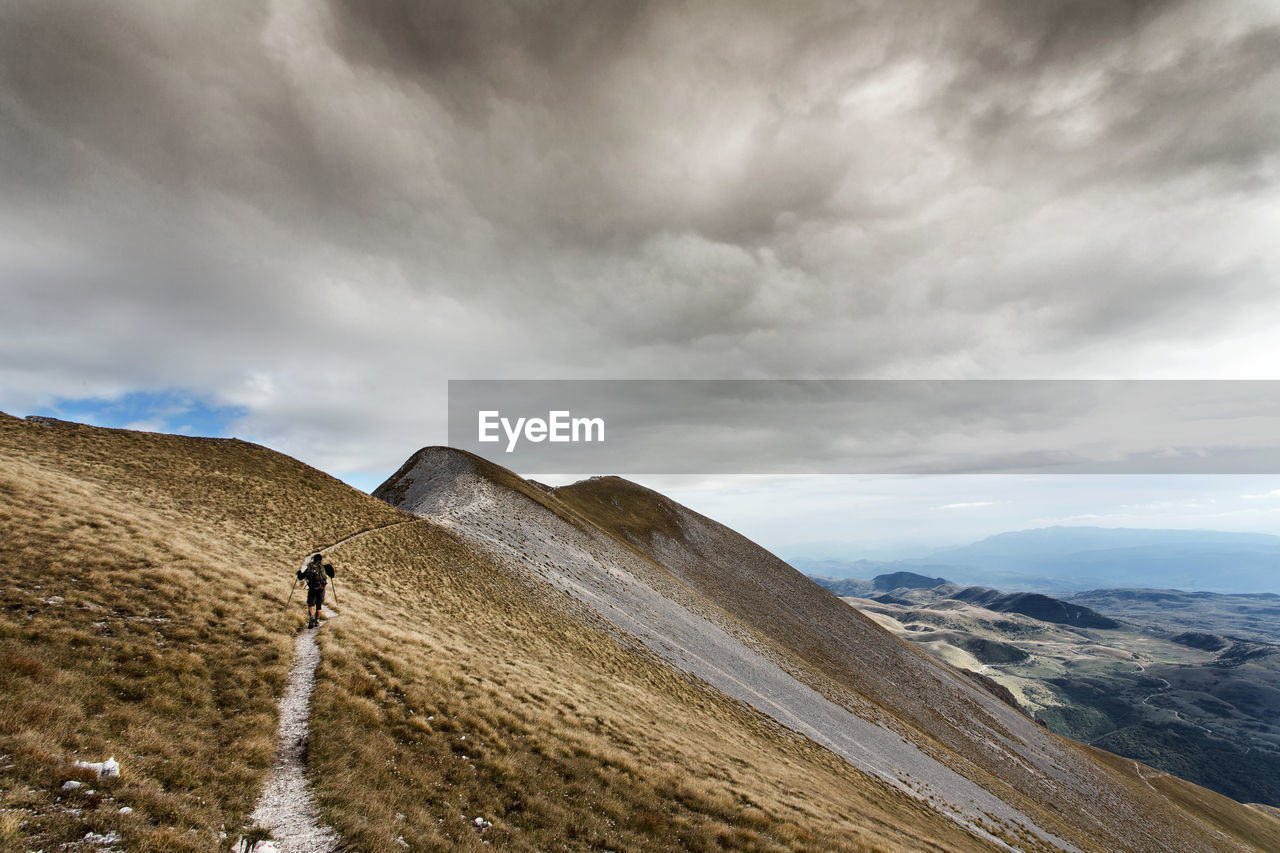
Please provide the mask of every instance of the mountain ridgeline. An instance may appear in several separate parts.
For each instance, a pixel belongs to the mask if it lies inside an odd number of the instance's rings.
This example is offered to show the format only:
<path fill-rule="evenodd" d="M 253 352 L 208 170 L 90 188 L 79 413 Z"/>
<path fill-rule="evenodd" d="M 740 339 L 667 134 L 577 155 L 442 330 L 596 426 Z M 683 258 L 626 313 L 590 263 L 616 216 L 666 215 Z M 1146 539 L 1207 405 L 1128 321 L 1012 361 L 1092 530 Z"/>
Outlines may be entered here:
<path fill-rule="evenodd" d="M 982 587 L 960 588 L 943 578 L 930 578 L 909 572 L 900 571 L 876 576 L 870 581 L 845 578 L 838 579 L 816 576 L 811 579 L 835 595 L 843 597 L 869 597 L 887 603 L 913 603 L 902 596 L 913 590 L 925 591 L 925 596 L 914 596 L 921 601 L 941 601 L 950 600 L 974 604 L 991 611 L 1021 614 L 1042 621 L 1085 628 L 1113 629 L 1119 627 L 1118 622 L 1085 606 L 1042 594 L 1025 592 L 1007 593 Z"/>
<path fill-rule="evenodd" d="M 1007 695 L 969 674 L 952 668 L 894 636 L 746 538 L 650 490 L 617 477 L 599 477 L 547 490 L 485 460 L 445 448 L 426 448 L 412 458 L 374 494 L 453 532 L 470 548 L 514 574 L 561 593 L 568 611 L 609 631 L 618 641 L 647 654 L 827 749 L 851 767 L 937 810 L 937 814 L 992 845 L 1026 849 L 1174 849 L 1225 843 L 1211 831 L 1200 840 L 1188 841 L 1202 817 L 1183 810 L 1188 800 L 1165 787 L 1186 783 L 1051 734 L 1012 706 Z M 1064 618 L 1084 618 L 1084 608 Z"/>
<path fill-rule="evenodd" d="M 967 571 L 969 581 L 1000 587 L 1035 588 L 1067 592 L 1121 586 L 1170 587 L 1228 593 L 1249 593 L 1272 591 L 1280 570 L 1280 537 L 1266 534 L 1189 530 L 1159 530 L 1076 527 L 1051 527 L 995 535 L 965 547 L 934 553 L 927 562 L 951 565 L 953 573 Z"/>
<path fill-rule="evenodd" d="M 951 593 L 949 597 L 955 600 L 976 604 L 992 611 L 1022 614 L 1042 621 L 1085 628 L 1113 629 L 1119 627 L 1119 623 L 1114 620 L 1086 607 L 1041 594 L 1023 592 L 1006 594 L 994 590 L 972 587 Z"/>
<path fill-rule="evenodd" d="M 93 845 L 185 853 L 226 848 L 248 825 L 275 758 L 277 704 L 306 611 L 289 589 L 299 557 L 322 546 L 337 570 L 332 618 L 316 635 L 320 651 L 305 759 L 317 809 L 348 850 L 539 850 L 988 851 L 1259 851 L 1280 849 L 1280 819 L 1149 767 L 1055 735 L 1014 707 L 1006 690 L 916 649 L 736 533 L 636 484 L 606 476 L 551 490 L 474 456 L 442 447 L 419 451 L 371 497 L 281 454 L 243 442 L 33 423 L 0 414 L 0 676 L 0 849 L 73 849 Z M 74 761 L 117 758 L 120 778 L 93 780 Z"/>
<path fill-rule="evenodd" d="M 997 534 L 965 546 L 938 551 L 926 557 L 893 561 L 823 558 L 796 555 L 791 564 L 811 575 L 841 578 L 898 574 L 942 575 L 964 586 L 978 585 L 1002 589 L 1034 589 L 1058 595 L 1115 587 L 1177 588 L 1225 594 L 1248 594 L 1280 591 L 1276 586 L 1280 573 L 1280 535 L 1202 530 L 1157 530 L 1072 526 L 1034 529 Z"/>

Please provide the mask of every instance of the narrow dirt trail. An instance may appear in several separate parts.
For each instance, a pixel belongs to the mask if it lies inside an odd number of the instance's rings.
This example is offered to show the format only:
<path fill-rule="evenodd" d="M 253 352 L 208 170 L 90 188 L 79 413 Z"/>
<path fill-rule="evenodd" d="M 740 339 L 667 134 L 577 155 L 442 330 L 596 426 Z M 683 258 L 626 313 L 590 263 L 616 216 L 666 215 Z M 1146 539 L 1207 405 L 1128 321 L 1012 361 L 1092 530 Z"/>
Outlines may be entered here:
<path fill-rule="evenodd" d="M 317 669 L 321 656 L 316 637 L 319 629 L 307 629 L 298 635 L 287 688 L 280 701 L 277 755 L 273 771 L 250 817 L 253 822 L 270 831 L 281 853 L 337 853 L 342 842 L 336 832 L 322 823 L 305 773 L 311 703 Z M 359 532 L 320 549 L 321 554 L 360 537 L 407 524 L 418 523 L 422 519 L 411 519 Z"/>
<path fill-rule="evenodd" d="M 270 831 L 282 853 L 332 853 L 338 849 L 340 839 L 334 831 L 321 823 L 305 772 L 311 698 L 315 684 L 315 672 L 320 659 L 320 651 L 315 639 L 317 630 L 304 630 L 295 641 L 295 654 L 286 691 L 280 702 L 279 743 L 273 772 L 251 816 L 251 820 Z"/>
<path fill-rule="evenodd" d="M 322 554 L 353 540 L 376 532 L 388 530 L 396 527 L 423 522 L 425 520 L 418 518 L 414 518 L 372 528 L 352 534 L 318 550 Z"/>

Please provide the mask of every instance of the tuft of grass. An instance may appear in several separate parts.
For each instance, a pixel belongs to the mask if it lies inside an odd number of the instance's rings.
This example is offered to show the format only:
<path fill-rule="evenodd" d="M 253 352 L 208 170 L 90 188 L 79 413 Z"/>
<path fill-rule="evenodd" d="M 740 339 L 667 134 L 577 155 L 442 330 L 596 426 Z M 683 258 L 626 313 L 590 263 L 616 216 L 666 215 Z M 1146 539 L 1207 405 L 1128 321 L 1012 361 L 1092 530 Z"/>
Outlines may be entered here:
<path fill-rule="evenodd" d="M 0 849 L 17 849 L 20 844 L 24 822 L 24 813 L 14 810 L 2 810 L 0 814 Z"/>

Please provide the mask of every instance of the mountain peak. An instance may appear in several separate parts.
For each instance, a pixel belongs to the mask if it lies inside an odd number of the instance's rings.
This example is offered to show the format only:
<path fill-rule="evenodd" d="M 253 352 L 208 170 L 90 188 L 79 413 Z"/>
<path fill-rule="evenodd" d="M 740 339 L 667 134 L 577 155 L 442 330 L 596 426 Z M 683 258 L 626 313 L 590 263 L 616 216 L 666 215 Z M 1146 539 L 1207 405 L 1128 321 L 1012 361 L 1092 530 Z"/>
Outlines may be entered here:
<path fill-rule="evenodd" d="M 428 446 L 417 451 L 390 477 L 374 490 L 373 496 L 390 504 L 406 509 L 419 503 L 428 496 L 461 481 L 485 481 L 513 489 L 532 497 L 543 491 L 511 470 L 468 451 L 446 446 Z"/>
<path fill-rule="evenodd" d="M 929 589 L 944 585 L 949 582 L 943 577 L 930 577 L 909 571 L 897 571 L 890 573 L 879 574 L 872 579 L 872 585 L 874 589 L 887 591 L 899 588 L 922 589 Z"/>

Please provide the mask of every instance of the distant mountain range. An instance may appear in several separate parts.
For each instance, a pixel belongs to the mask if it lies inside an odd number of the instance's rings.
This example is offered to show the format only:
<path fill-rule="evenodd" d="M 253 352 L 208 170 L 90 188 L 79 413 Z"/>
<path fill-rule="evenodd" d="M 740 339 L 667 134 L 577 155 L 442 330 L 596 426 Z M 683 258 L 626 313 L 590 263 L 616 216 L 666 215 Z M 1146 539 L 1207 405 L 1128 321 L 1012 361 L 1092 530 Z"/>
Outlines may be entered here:
<path fill-rule="evenodd" d="M 962 588 L 942 578 L 931 578 L 902 571 L 878 576 L 869 581 L 854 579 L 834 579 L 815 575 L 811 579 L 837 596 L 869 598 L 878 602 L 910 606 L 925 602 L 932 603 L 942 600 L 976 605 L 989 611 L 1021 614 L 1041 621 L 1083 628 L 1113 629 L 1120 627 L 1116 621 L 1088 607 L 1037 593 L 1003 593 L 997 590 L 978 586 Z"/>
<path fill-rule="evenodd" d="M 1086 527 L 1050 527 L 994 535 L 966 546 L 939 551 L 924 558 L 886 562 L 879 561 L 794 558 L 791 563 L 808 574 L 832 577 L 869 577 L 904 572 L 941 576 L 963 585 L 983 585 L 1002 589 L 1065 593 L 1104 588 L 1169 588 L 1227 593 L 1280 592 L 1280 535 L 1191 530 L 1158 530 Z"/>
<path fill-rule="evenodd" d="M 1114 629 L 1120 627 L 1116 621 L 1104 616 L 1089 608 L 1037 593 L 1017 593 L 1007 594 L 979 587 L 971 587 L 952 594 L 951 599 L 979 605 L 991 611 L 1019 613 L 1048 622 L 1086 628 Z"/>

